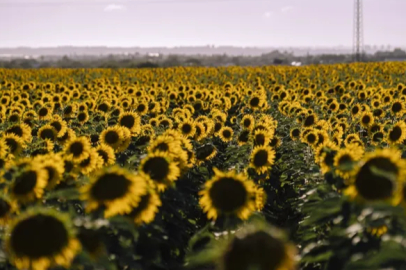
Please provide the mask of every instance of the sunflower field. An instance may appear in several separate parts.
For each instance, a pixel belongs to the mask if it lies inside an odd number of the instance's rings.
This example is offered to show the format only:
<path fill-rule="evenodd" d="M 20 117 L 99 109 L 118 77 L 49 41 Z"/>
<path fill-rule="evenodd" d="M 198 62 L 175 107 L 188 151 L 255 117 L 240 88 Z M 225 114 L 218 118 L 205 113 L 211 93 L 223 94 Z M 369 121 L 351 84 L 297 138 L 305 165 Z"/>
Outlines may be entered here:
<path fill-rule="evenodd" d="M 0 70 L 0 269 L 77 269 L 138 270 L 142 269 L 245 270 L 406 269 L 406 62 L 389 62 L 297 67 L 256 67 L 136 69 L 72 69 Z"/>

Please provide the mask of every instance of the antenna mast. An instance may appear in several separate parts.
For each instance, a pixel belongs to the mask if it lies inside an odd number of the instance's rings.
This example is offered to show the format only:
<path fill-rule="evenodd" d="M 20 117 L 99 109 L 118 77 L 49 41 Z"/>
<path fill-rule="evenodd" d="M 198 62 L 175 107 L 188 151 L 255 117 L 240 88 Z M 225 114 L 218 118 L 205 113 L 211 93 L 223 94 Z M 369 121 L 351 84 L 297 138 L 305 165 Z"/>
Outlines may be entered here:
<path fill-rule="evenodd" d="M 364 48 L 363 47 L 363 15 L 362 4 L 362 0 L 354 0 L 354 21 L 353 52 L 356 63 L 362 61 Z"/>

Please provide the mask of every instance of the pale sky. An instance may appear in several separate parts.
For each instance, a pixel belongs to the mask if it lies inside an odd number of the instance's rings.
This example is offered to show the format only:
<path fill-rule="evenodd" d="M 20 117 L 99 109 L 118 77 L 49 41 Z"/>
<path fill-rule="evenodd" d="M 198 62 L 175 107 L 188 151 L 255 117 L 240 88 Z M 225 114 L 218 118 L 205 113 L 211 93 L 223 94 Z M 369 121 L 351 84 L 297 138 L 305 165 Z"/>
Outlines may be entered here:
<path fill-rule="evenodd" d="M 138 0 L 0 0 L 0 47 L 30 46 L 35 47 L 72 45 L 77 46 L 118 46 L 122 47 L 137 46 L 194 46 L 201 45 L 268 46 L 352 46 L 353 12 L 353 0 Z M 406 0 L 364 0 L 364 37 L 366 45 L 383 45 L 406 46 Z"/>

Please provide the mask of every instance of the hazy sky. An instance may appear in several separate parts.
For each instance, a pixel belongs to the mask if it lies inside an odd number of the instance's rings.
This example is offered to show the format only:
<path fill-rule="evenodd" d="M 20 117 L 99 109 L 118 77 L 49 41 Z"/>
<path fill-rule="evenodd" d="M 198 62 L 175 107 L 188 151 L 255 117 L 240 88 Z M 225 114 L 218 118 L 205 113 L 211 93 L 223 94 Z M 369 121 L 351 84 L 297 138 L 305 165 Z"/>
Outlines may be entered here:
<path fill-rule="evenodd" d="M 54 46 L 65 45 L 88 46 L 102 45 L 111 46 L 168 46 L 209 45 L 262 46 L 332 46 L 341 45 L 350 46 L 352 42 L 353 16 L 353 0 L 139 0 L 0 0 L 0 47 L 29 46 Z M 406 0 L 364 0 L 364 30 L 365 44 L 402 46 L 406 46 Z"/>

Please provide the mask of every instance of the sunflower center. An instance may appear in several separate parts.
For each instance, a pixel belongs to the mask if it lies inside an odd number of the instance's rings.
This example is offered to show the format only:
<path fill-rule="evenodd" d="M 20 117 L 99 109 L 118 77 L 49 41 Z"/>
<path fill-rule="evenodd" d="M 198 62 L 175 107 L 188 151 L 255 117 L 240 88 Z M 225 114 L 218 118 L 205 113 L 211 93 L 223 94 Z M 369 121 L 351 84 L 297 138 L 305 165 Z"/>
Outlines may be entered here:
<path fill-rule="evenodd" d="M 69 150 L 75 157 L 79 156 L 83 153 L 84 149 L 84 147 L 82 143 L 80 142 L 73 142 L 70 146 Z"/>
<path fill-rule="evenodd" d="M 222 127 L 222 123 L 220 122 L 216 122 L 214 128 L 215 132 L 218 132 Z"/>
<path fill-rule="evenodd" d="M 300 133 L 300 130 L 298 129 L 294 129 L 292 132 L 293 137 L 299 137 Z"/>
<path fill-rule="evenodd" d="M 105 112 L 109 111 L 107 110 L 109 109 L 107 104 L 103 103 L 98 106 L 98 110 Z"/>
<path fill-rule="evenodd" d="M 251 120 L 249 119 L 245 119 L 243 123 L 244 127 L 248 128 L 251 124 Z"/>
<path fill-rule="evenodd" d="M 2 199 L 0 199 L 0 218 L 3 217 L 8 214 L 11 208 L 10 204 L 6 201 Z"/>
<path fill-rule="evenodd" d="M 46 139 L 54 140 L 55 139 L 55 135 L 53 129 L 47 128 L 43 130 L 42 130 L 40 135 L 41 139 L 45 140 Z"/>
<path fill-rule="evenodd" d="M 209 195 L 215 208 L 219 209 L 223 212 L 227 213 L 232 212 L 245 205 L 247 198 L 248 193 L 245 187 L 242 182 L 230 177 L 224 177 L 213 183 L 212 187 L 210 188 Z"/>
<path fill-rule="evenodd" d="M 108 131 L 105 135 L 105 141 L 109 144 L 116 144 L 119 140 L 119 136 L 116 131 L 115 131 L 111 130 L 113 131 Z"/>
<path fill-rule="evenodd" d="M 47 257 L 55 255 L 61 252 L 67 245 L 69 241 L 68 233 L 63 223 L 54 217 L 41 214 L 37 214 L 20 222 L 16 225 L 11 233 L 10 241 L 12 249 L 17 255 L 35 259 L 43 257 Z"/>
<path fill-rule="evenodd" d="M 38 113 L 39 116 L 43 117 L 47 115 L 48 113 L 48 109 L 46 108 L 41 108 Z"/>
<path fill-rule="evenodd" d="M 16 176 L 15 182 L 13 188 L 13 193 L 17 195 L 24 195 L 32 191 L 36 185 L 37 181 L 37 172 L 33 171 L 30 170 L 23 173 L 17 177 Z"/>
<path fill-rule="evenodd" d="M 152 157 L 146 161 L 142 169 L 144 173 L 148 174 L 151 178 L 152 180 L 157 181 L 164 181 L 164 179 L 168 176 L 169 170 L 169 164 L 167 160 L 165 158 L 161 157 Z"/>
<path fill-rule="evenodd" d="M 143 112 L 145 110 L 146 106 L 144 104 L 140 104 L 137 108 L 138 113 L 139 112 Z"/>
<path fill-rule="evenodd" d="M 315 123 L 315 119 L 314 115 L 310 115 L 307 117 L 306 118 L 304 122 L 304 126 L 309 127 L 307 126 L 311 126 Z"/>
<path fill-rule="evenodd" d="M 398 170 L 397 166 L 385 157 L 377 157 L 370 160 L 363 165 L 358 173 L 356 177 L 355 184 L 356 187 L 361 196 L 369 200 L 379 200 L 388 198 L 392 195 L 395 185 L 392 180 L 388 176 L 391 174 L 397 176 Z"/>
<path fill-rule="evenodd" d="M 72 106 L 67 106 L 64 111 L 64 114 L 70 114 L 74 111 L 73 110 Z"/>
<path fill-rule="evenodd" d="M 315 134 L 311 133 L 307 135 L 306 138 L 308 143 L 310 144 L 314 144 L 317 138 Z"/>
<path fill-rule="evenodd" d="M 260 100 L 258 97 L 253 97 L 250 101 L 250 106 L 255 107 L 259 106 Z"/>
<path fill-rule="evenodd" d="M 396 126 L 390 131 L 389 136 L 390 141 L 395 142 L 400 139 L 402 135 L 402 131 L 401 127 L 397 126 Z"/>
<path fill-rule="evenodd" d="M 384 136 L 383 132 L 375 132 L 377 133 L 373 134 L 373 138 L 371 139 L 375 142 L 379 142 L 382 141 Z"/>
<path fill-rule="evenodd" d="M 130 185 L 130 181 L 124 176 L 113 173 L 106 173 L 98 178 L 98 179 L 94 184 L 91 189 L 91 193 L 92 197 L 99 201 L 108 201 L 116 199 L 121 198 L 127 193 Z"/>
<path fill-rule="evenodd" d="M 78 116 L 77 116 L 79 121 L 82 122 L 86 120 L 87 116 L 88 115 L 84 112 L 80 113 L 79 112 Z"/>
<path fill-rule="evenodd" d="M 328 166 L 330 167 L 333 166 L 334 162 L 335 155 L 337 154 L 337 151 L 331 150 L 329 151 L 327 151 L 324 158 L 324 163 Z"/>
<path fill-rule="evenodd" d="M 56 173 L 55 168 L 54 168 L 50 166 L 46 166 L 45 169 L 47 171 L 48 175 L 48 183 L 53 180 L 56 175 Z"/>
<path fill-rule="evenodd" d="M 187 134 L 189 134 L 192 130 L 192 128 L 190 124 L 186 124 L 182 125 L 182 133 Z"/>
<path fill-rule="evenodd" d="M 223 133 L 223 137 L 227 139 L 231 137 L 232 133 L 231 134 L 230 130 L 224 130 Z"/>
<path fill-rule="evenodd" d="M 395 113 L 397 113 L 401 111 L 402 109 L 402 104 L 398 102 L 397 102 L 393 104 L 392 107 L 392 111 Z"/>
<path fill-rule="evenodd" d="M 224 270 L 237 270 L 254 269 L 265 270 L 278 269 L 286 256 L 285 248 L 283 242 L 262 231 L 260 231 L 249 235 L 241 239 L 235 237 L 223 258 Z"/>
<path fill-rule="evenodd" d="M 157 150 L 165 152 L 169 151 L 169 145 L 167 143 L 163 142 L 159 143 L 155 148 L 155 150 Z"/>
<path fill-rule="evenodd" d="M 131 115 L 126 115 L 122 117 L 120 121 L 120 125 L 124 126 L 130 129 L 135 125 L 135 120 L 133 116 Z"/>
<path fill-rule="evenodd" d="M 266 165 L 268 161 L 268 152 L 265 150 L 259 150 L 255 155 L 253 161 L 254 166 L 257 167 L 261 167 Z"/>
<path fill-rule="evenodd" d="M 264 145 L 265 143 L 265 135 L 263 134 L 257 134 L 255 137 L 255 145 Z"/>

